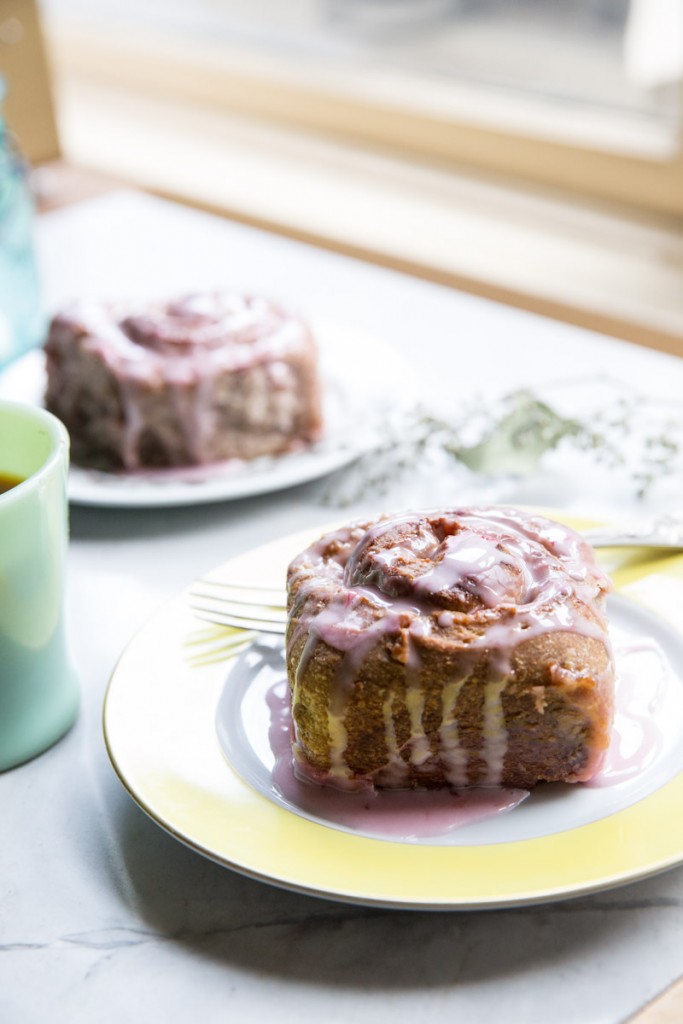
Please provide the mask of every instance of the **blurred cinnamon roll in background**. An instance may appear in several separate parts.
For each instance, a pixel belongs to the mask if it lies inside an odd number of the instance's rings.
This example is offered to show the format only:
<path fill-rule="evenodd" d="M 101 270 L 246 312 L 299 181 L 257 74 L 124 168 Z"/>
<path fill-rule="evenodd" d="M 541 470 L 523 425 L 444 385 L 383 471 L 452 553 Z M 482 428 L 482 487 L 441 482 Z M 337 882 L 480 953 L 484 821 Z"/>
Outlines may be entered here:
<path fill-rule="evenodd" d="M 119 303 L 76 302 L 53 318 L 45 348 L 47 360 L 46 406 L 65 423 L 71 436 L 73 461 L 83 465 L 112 470 L 196 465 L 283 453 L 316 440 L 321 432 L 321 400 L 316 343 L 305 321 L 264 298 L 229 293 L 194 294 L 174 301 L 136 306 Z"/>

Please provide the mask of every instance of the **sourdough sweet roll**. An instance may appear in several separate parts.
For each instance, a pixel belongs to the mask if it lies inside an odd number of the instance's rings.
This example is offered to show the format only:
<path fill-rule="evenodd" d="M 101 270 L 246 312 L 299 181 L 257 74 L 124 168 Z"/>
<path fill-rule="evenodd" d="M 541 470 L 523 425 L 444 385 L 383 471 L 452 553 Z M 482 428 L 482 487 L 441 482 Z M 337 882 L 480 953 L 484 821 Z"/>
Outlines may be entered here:
<path fill-rule="evenodd" d="M 191 295 L 171 302 L 131 304 L 78 301 L 53 318 L 46 345 L 48 383 L 46 406 L 64 422 L 71 434 L 73 459 L 78 463 L 106 469 L 199 465 L 234 458 L 247 459 L 284 452 L 317 439 L 321 428 L 321 406 L 316 343 L 305 321 L 263 298 L 222 292 Z"/>
<path fill-rule="evenodd" d="M 342 788 L 371 785 L 388 788 L 507 785 L 528 788 L 541 781 L 585 782 L 596 773 L 609 742 L 614 700 L 614 665 L 603 607 L 610 583 L 596 564 L 591 548 L 577 533 L 560 524 L 510 508 L 482 507 L 409 513 L 351 525 L 321 538 L 293 561 L 288 571 L 288 622 L 286 652 L 293 721 L 295 765 L 301 777 Z"/>

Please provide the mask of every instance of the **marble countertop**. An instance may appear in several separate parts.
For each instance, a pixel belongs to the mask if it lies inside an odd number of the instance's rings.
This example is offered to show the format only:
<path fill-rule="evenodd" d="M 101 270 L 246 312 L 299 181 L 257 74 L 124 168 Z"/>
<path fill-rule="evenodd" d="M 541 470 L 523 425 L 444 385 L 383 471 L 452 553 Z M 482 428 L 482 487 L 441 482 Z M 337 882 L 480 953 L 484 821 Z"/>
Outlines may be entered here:
<path fill-rule="evenodd" d="M 497 1018 L 512 1024 L 618 1024 L 683 972 L 683 868 L 603 893 L 551 905 L 482 912 L 397 911 L 342 904 L 285 891 L 238 875 L 187 849 L 146 817 L 123 789 L 107 758 L 101 727 L 102 700 L 111 671 L 127 642 L 163 602 L 205 570 L 268 539 L 331 520 L 319 483 L 314 482 L 271 495 L 167 510 L 72 507 L 68 605 L 71 644 L 82 687 L 82 708 L 77 724 L 67 737 L 40 758 L 0 776 L 0 1020 L 5 1024 L 107 1024 L 129 1019 L 174 1024 L 191 1020 L 384 1021 L 406 1024 L 449 1018 L 475 1023 Z M 558 375 L 610 373 L 667 397 L 682 393 L 683 362 L 258 232 L 124 193 L 45 216 L 39 229 L 47 302 L 53 306 L 75 292 L 74 281 L 94 292 L 115 259 L 119 294 L 144 288 L 168 290 L 224 282 L 289 296 L 294 304 L 379 333 L 419 366 L 420 388 L 456 403 L 469 390 L 534 384 Z M 591 512 L 591 495 L 573 489 L 571 503 Z M 367 490 L 353 509 L 385 501 Z M 103 254 L 98 238 L 115 239 Z M 593 495 L 604 513 L 608 496 Z"/>

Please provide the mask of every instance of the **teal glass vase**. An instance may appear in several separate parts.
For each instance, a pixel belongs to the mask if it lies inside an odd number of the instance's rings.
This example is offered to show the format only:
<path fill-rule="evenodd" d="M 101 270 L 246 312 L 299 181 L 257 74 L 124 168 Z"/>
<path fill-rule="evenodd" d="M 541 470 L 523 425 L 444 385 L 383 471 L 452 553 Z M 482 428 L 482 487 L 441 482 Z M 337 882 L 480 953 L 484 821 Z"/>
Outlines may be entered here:
<path fill-rule="evenodd" d="M 40 300 L 40 291 L 33 236 L 34 220 L 34 206 L 28 178 L 28 168 L 15 147 L 2 115 L 3 83 L 0 79 L 0 369 L 43 341 L 44 321 Z"/>

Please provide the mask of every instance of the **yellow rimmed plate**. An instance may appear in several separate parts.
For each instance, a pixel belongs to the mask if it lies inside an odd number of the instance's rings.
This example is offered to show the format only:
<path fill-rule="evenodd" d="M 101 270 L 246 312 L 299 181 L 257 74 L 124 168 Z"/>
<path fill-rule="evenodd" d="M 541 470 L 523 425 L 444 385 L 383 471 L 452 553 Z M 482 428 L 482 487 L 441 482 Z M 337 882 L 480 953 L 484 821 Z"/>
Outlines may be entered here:
<path fill-rule="evenodd" d="M 594 892 L 643 878 L 683 862 L 683 768 L 673 758 L 651 783 L 618 800 L 607 790 L 597 818 L 578 825 L 570 810 L 565 828 L 555 820 L 549 830 L 532 824 L 531 831 L 508 825 L 524 807 L 498 818 L 483 842 L 467 840 L 467 830 L 447 844 L 396 841 L 350 832 L 302 816 L 245 782 L 224 757 L 216 731 L 216 709 L 234 661 L 221 654 L 221 630 L 201 624 L 191 612 L 187 591 L 163 608 L 130 642 L 111 677 L 104 706 L 104 732 L 109 756 L 125 788 L 144 811 L 173 836 L 214 861 L 252 877 L 296 891 L 361 904 L 420 909 L 482 909 L 544 902 Z M 618 591 L 619 615 L 634 631 L 659 632 L 670 646 L 676 686 L 683 686 L 683 556 L 650 558 L 643 551 L 616 558 L 609 566 Z M 215 569 L 215 575 L 281 587 L 288 560 L 322 532 L 309 530 L 260 547 Z"/>

